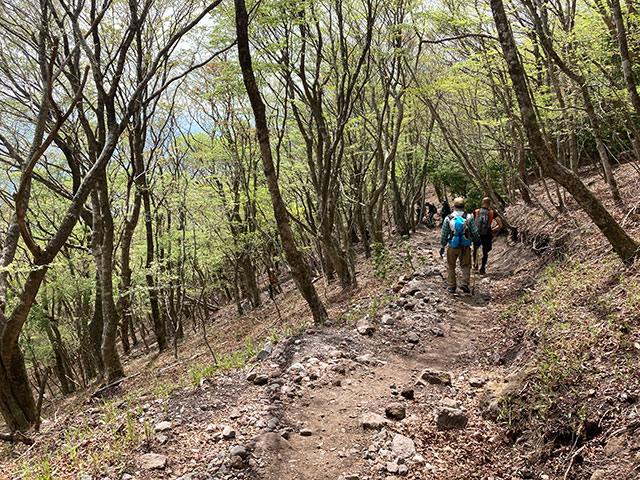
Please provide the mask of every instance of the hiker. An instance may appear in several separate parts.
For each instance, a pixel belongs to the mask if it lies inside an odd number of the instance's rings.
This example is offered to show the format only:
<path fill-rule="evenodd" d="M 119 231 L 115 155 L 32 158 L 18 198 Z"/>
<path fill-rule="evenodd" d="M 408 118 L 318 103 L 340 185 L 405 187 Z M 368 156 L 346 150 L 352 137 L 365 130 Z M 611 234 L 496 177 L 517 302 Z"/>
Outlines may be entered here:
<path fill-rule="evenodd" d="M 422 219 L 422 210 L 421 206 L 419 202 L 416 202 L 415 206 L 416 210 L 415 209 L 416 215 L 416 219 L 415 224 L 418 225 L 419 225 Z"/>
<path fill-rule="evenodd" d="M 451 210 L 450 206 L 447 200 L 445 199 L 442 205 L 441 211 L 440 214 L 443 221 L 452 213 Z"/>
<path fill-rule="evenodd" d="M 428 224 L 430 228 L 434 226 L 434 222 L 433 220 L 434 216 L 437 212 L 437 208 L 434 204 L 428 203 Z"/>
<path fill-rule="evenodd" d="M 488 196 L 482 199 L 481 208 L 475 210 L 474 217 L 480 238 L 483 252 L 481 266 L 479 273 L 483 275 L 485 274 L 488 255 L 492 248 L 492 241 L 493 235 L 503 228 L 503 223 L 501 219 L 495 216 L 494 212 L 490 207 L 492 202 Z M 474 246 L 474 250 L 473 255 L 474 259 L 474 268 L 478 270 L 477 253 L 479 246 Z M 496 225 L 492 226 L 495 218 Z"/>
<path fill-rule="evenodd" d="M 481 242 L 476 225 L 471 214 L 464 213 L 465 203 L 464 198 L 456 197 L 453 202 L 455 211 L 446 217 L 445 217 L 442 228 L 440 243 L 441 244 L 440 255 L 443 257 L 447 244 L 447 291 L 454 294 L 456 290 L 456 262 L 459 258 L 462 272 L 462 276 L 460 288 L 463 292 L 469 294 L 470 290 L 469 286 L 471 274 L 471 243 L 477 246 Z"/>
<path fill-rule="evenodd" d="M 274 300 L 276 294 L 282 293 L 282 291 L 277 278 L 276 274 L 273 268 L 269 268 L 268 273 L 269 283 L 268 287 L 270 299 Z"/>

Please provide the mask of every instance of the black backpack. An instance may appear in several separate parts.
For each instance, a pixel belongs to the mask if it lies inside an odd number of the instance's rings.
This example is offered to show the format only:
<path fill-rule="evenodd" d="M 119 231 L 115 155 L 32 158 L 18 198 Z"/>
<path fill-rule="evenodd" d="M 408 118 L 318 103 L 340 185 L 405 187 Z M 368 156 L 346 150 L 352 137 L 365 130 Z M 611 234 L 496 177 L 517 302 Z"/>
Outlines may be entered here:
<path fill-rule="evenodd" d="M 483 207 L 478 210 L 477 216 L 475 220 L 476 225 L 478 229 L 478 233 L 481 235 L 486 235 L 491 233 L 491 210 L 485 207 Z"/>

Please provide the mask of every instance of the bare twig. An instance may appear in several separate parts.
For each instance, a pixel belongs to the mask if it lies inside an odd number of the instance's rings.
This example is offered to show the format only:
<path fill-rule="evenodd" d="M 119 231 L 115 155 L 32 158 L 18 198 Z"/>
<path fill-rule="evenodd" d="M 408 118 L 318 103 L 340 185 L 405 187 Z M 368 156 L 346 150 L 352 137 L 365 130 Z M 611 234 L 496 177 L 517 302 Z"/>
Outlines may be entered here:
<path fill-rule="evenodd" d="M 563 477 L 563 480 L 567 480 L 570 470 L 576 458 L 581 452 L 585 447 L 587 445 L 583 445 L 573 454 L 569 463 L 569 465 Z"/>

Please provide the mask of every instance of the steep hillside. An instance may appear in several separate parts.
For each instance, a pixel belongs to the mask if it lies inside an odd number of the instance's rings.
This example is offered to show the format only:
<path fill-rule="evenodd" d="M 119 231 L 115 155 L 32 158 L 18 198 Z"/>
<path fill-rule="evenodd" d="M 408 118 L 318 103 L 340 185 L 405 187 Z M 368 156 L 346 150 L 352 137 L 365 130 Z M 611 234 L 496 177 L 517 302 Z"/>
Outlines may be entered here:
<path fill-rule="evenodd" d="M 574 479 L 637 478 L 639 465 L 637 436 L 638 362 L 640 355 L 637 314 L 640 297 L 637 266 L 623 266 L 581 214 L 570 201 L 566 211 L 549 221 L 538 208 L 519 206 L 508 209 L 507 218 L 521 242 L 500 234 L 491 253 L 487 276 L 477 276 L 474 296 L 448 295 L 444 289 L 445 267 L 437 252 L 439 231 L 422 228 L 407 241 L 395 242 L 371 260 L 359 259 L 359 287 L 344 294 L 337 285 L 316 283 L 330 307 L 331 324 L 319 329 L 313 327 L 303 302 L 289 281 L 282 296 L 248 315 L 238 317 L 230 305 L 216 315 L 208 327 L 209 350 L 200 331 L 180 350 L 181 358 L 136 351 L 126 367 L 129 376 L 117 386 L 95 392 L 81 392 L 48 413 L 34 445 L 4 446 L 2 478 L 119 479 L 198 479 L 221 478 L 308 479 L 424 478 L 429 479 Z M 640 219 L 631 200 L 617 215 L 636 234 Z M 639 192 L 629 166 L 624 168 L 623 197 L 636 199 Z"/>

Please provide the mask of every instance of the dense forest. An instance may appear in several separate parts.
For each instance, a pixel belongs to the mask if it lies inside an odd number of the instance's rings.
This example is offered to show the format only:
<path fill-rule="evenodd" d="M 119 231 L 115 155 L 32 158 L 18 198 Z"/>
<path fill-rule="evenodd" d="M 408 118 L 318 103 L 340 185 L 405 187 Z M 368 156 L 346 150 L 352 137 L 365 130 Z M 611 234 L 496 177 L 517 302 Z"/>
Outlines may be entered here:
<path fill-rule="evenodd" d="M 0 159 L 2 163 L 0 215 L 0 409 L 8 434 L 38 427 L 42 406 L 101 382 L 107 386 L 127 375 L 122 360 L 136 346 L 179 354 L 184 336 L 206 335 L 207 322 L 228 302 L 242 315 L 266 302 L 269 269 L 282 278 L 292 277 L 319 326 L 328 319 L 325 301 L 317 294 L 315 280 L 322 276 L 347 291 L 359 285 L 355 253 L 378 257 L 391 239 L 410 237 L 416 230 L 416 207 L 424 211 L 427 192 L 434 192 L 439 202 L 463 195 L 472 209 L 488 196 L 510 230 L 517 231 L 503 212 L 517 203 L 541 209 L 548 220 L 561 222 L 568 202 L 576 201 L 624 263 L 634 262 L 639 244 L 603 204 L 610 201 L 626 212 L 616 168 L 624 164 L 640 172 L 640 4 L 634 0 L 515 0 L 414 2 L 407 0 L 343 0 L 250 2 L 146 0 L 5 0 L 0 6 Z M 598 196 L 579 175 L 586 170 L 600 176 L 609 188 Z"/>

